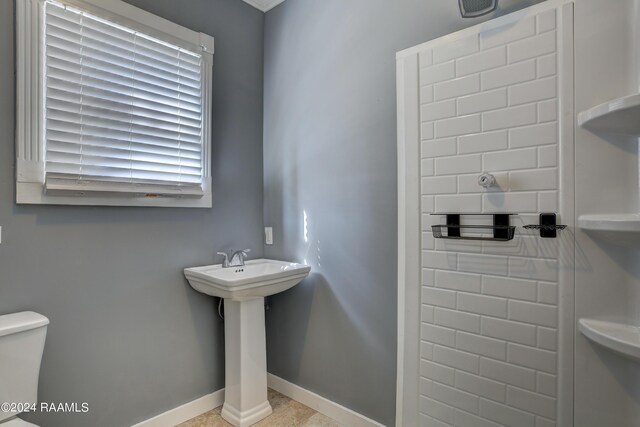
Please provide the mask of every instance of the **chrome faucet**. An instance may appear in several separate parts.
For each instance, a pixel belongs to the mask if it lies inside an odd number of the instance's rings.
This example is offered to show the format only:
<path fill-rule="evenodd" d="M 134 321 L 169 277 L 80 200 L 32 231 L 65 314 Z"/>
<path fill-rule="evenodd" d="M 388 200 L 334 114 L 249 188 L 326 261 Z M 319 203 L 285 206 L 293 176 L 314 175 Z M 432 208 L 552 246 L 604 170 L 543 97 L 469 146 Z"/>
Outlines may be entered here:
<path fill-rule="evenodd" d="M 222 263 L 222 267 L 225 268 L 241 266 L 245 266 L 245 259 L 250 249 L 243 249 L 245 250 L 240 250 L 233 252 L 230 258 L 225 252 L 217 252 L 217 254 L 223 256 L 224 258 Z"/>
<path fill-rule="evenodd" d="M 246 265 L 245 264 L 245 259 L 248 255 L 248 253 L 252 250 L 248 249 L 234 251 L 229 262 L 229 267 L 242 266 Z"/>

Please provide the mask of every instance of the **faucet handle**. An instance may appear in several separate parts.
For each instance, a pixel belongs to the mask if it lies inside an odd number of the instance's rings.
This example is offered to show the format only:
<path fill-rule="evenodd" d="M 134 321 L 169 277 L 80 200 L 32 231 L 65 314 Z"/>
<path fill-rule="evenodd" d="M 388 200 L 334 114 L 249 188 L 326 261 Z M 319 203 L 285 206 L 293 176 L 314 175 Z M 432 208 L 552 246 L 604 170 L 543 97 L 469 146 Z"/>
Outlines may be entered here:
<path fill-rule="evenodd" d="M 217 255 L 220 255 L 224 257 L 223 263 L 222 264 L 223 268 L 225 268 L 229 267 L 229 263 L 228 254 L 224 252 L 217 252 Z"/>

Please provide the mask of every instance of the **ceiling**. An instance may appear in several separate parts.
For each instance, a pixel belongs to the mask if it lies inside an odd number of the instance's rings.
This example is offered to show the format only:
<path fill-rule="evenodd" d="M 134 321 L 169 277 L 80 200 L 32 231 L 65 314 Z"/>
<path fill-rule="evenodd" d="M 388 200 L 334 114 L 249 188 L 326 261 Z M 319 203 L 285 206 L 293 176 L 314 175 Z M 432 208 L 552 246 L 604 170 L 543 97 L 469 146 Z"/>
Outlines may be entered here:
<path fill-rule="evenodd" d="M 264 12 L 266 12 L 284 1 L 285 0 L 242 0 L 247 3 Z"/>

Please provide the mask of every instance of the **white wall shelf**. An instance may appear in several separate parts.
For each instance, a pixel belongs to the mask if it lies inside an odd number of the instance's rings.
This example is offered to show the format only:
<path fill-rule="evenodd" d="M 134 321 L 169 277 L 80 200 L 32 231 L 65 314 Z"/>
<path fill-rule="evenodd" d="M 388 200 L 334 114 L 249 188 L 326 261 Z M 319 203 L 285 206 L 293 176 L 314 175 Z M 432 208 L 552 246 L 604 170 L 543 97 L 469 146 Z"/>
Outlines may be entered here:
<path fill-rule="evenodd" d="M 583 318 L 579 320 L 579 329 L 582 334 L 592 341 L 605 347 L 610 350 L 634 359 L 640 362 L 640 327 L 626 324 L 603 321 Z"/>
<path fill-rule="evenodd" d="M 578 226 L 582 229 L 586 230 L 601 231 L 631 232 L 640 233 L 640 214 L 593 214 L 589 215 L 580 215 L 578 218 Z"/>
<path fill-rule="evenodd" d="M 606 102 L 578 114 L 578 126 L 594 132 L 601 132 L 615 134 L 640 136 L 640 94 L 634 94 Z"/>

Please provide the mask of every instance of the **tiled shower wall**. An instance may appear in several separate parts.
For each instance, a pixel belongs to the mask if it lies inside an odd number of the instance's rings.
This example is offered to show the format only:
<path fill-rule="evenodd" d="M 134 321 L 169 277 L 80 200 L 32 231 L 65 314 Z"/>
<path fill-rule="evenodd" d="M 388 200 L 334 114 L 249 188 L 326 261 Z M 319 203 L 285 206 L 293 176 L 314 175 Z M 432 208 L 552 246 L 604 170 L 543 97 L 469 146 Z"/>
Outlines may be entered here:
<path fill-rule="evenodd" d="M 544 239 L 519 227 L 511 242 L 488 242 L 433 239 L 429 225 L 444 222 L 444 217 L 429 214 L 452 212 L 474 213 L 508 212 L 520 214 L 512 219 L 512 224 L 537 223 L 538 212 L 557 212 L 559 196 L 558 145 L 559 140 L 557 10 L 547 10 L 535 16 L 530 15 L 507 27 L 452 39 L 420 53 L 421 155 L 422 267 L 420 347 L 420 408 L 422 424 L 428 426 L 485 427 L 547 427 L 556 425 L 557 410 L 558 322 L 558 239 Z M 498 187 L 487 190 L 477 184 L 478 175 L 485 171 L 496 175 Z M 482 217 L 462 216 L 464 223 L 479 221 Z"/>

